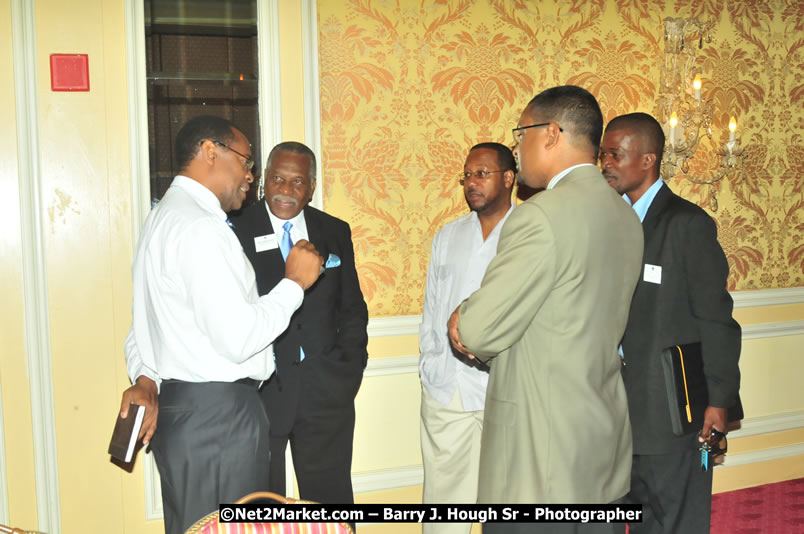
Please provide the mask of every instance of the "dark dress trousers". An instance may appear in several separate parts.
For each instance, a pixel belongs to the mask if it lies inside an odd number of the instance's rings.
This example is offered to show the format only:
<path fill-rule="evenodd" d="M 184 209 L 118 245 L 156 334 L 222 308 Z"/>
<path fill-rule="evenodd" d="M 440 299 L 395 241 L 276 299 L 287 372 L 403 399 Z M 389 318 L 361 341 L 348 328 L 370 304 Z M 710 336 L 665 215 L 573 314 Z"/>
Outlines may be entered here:
<path fill-rule="evenodd" d="M 270 490 L 285 495 L 285 449 L 289 440 L 301 498 L 324 503 L 352 503 L 351 466 L 355 419 L 354 400 L 360 386 L 367 359 L 367 334 L 368 312 L 358 281 L 349 224 L 308 205 L 303 211 L 309 239 L 324 259 L 333 253 L 341 259 L 341 266 L 327 269 L 305 294 L 304 302 L 293 316 L 287 330 L 274 342 L 277 371 L 262 388 L 261 395 L 269 418 L 271 435 Z M 231 217 L 235 232 L 255 270 L 259 294 L 267 294 L 284 276 L 285 264 L 279 248 L 256 252 L 255 238 L 274 233 L 264 202 L 260 202 Z M 300 361 L 300 346 L 304 349 L 305 359 Z"/>
<path fill-rule="evenodd" d="M 711 501 L 711 469 L 705 474 L 699 470 L 698 440 L 695 435 L 677 436 L 673 434 L 660 356 L 663 349 L 674 345 L 701 342 L 710 406 L 729 408 L 736 404 L 740 379 L 738 364 L 741 345 L 741 328 L 732 317 L 733 302 L 726 288 L 729 266 L 717 237 L 716 225 L 710 216 L 698 206 L 675 195 L 665 183 L 656 195 L 643 221 L 644 241 L 643 269 L 634 294 L 622 344 L 624 357 L 622 372 L 627 394 L 634 442 L 631 497 L 642 503 L 653 501 L 653 507 L 646 507 L 644 523 L 632 525 L 632 532 L 708 532 Z M 655 275 L 645 277 L 646 266 L 660 266 L 660 281 Z M 645 485 L 654 487 L 663 498 L 651 497 Z"/>

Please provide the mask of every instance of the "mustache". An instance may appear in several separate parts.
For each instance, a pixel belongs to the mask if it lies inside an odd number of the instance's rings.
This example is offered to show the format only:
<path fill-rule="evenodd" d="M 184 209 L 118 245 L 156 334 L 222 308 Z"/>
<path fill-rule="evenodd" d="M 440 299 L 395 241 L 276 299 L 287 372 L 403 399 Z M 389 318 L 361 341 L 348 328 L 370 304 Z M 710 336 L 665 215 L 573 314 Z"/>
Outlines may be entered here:
<path fill-rule="evenodd" d="M 292 197 L 284 195 L 278 194 L 271 197 L 271 201 L 287 202 L 291 202 L 295 205 L 299 204 L 298 203 L 298 200 Z"/>

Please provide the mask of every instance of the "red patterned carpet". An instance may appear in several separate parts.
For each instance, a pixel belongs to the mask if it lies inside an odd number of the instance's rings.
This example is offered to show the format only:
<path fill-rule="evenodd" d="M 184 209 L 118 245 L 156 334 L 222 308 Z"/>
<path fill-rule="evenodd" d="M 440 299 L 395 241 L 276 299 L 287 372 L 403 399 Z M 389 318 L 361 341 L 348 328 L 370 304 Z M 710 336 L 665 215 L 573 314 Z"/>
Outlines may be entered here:
<path fill-rule="evenodd" d="M 711 534 L 804 534 L 804 478 L 717 494 L 713 495 L 712 507 Z"/>

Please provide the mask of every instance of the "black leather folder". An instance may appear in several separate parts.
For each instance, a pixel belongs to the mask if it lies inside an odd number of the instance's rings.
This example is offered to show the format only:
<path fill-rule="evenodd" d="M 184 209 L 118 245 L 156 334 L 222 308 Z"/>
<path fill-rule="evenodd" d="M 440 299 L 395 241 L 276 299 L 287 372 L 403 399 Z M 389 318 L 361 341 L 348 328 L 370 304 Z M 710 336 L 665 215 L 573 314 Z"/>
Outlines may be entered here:
<path fill-rule="evenodd" d="M 689 344 L 672 346 L 662 351 L 661 360 L 664 375 L 673 433 L 679 436 L 700 431 L 703 426 L 705 409 L 708 405 L 708 391 L 704 372 L 701 346 L 700 342 Z M 734 406 L 728 409 L 728 421 L 736 421 L 743 418 L 743 409 L 738 395 Z"/>

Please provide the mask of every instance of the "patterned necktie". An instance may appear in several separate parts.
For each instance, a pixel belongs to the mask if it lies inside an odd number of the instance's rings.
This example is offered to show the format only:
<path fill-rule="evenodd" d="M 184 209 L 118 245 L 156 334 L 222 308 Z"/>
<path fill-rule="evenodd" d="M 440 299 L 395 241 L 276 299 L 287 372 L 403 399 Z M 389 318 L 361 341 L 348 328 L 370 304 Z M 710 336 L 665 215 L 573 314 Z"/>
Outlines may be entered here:
<path fill-rule="evenodd" d="M 284 232 L 279 247 L 283 257 L 286 260 L 291 248 L 293 247 L 293 242 L 290 235 L 290 231 L 292 227 L 292 223 L 288 221 L 283 224 Z"/>

